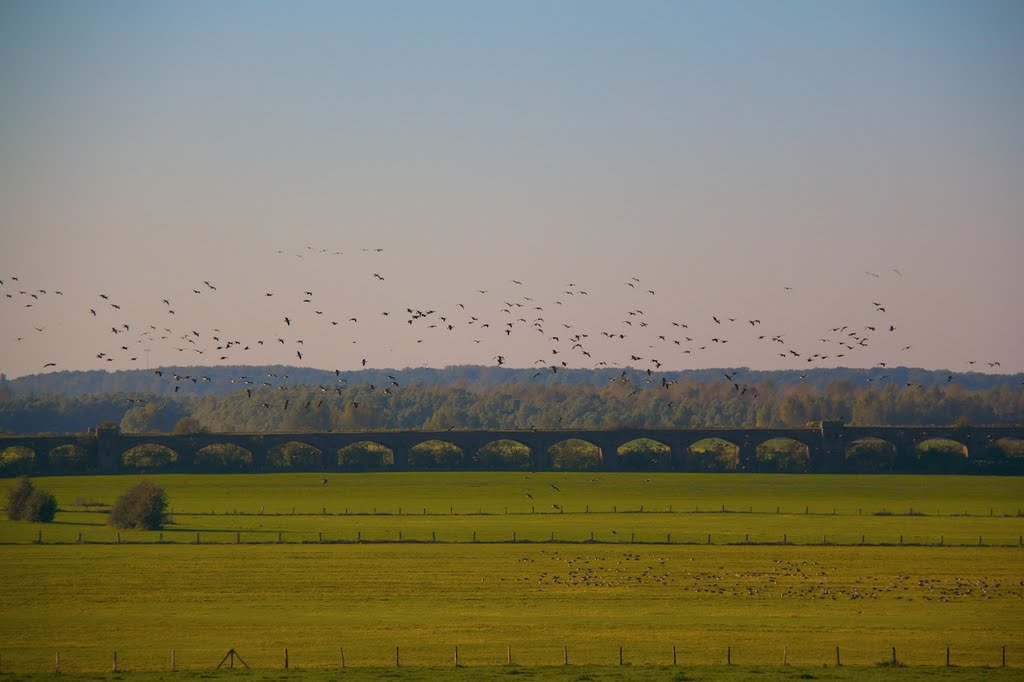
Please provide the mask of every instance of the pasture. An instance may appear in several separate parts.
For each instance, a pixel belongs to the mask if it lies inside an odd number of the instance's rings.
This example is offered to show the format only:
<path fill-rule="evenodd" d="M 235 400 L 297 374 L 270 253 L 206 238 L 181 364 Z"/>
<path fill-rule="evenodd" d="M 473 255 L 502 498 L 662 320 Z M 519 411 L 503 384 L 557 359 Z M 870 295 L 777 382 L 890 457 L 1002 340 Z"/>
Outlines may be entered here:
<path fill-rule="evenodd" d="M 57 651 L 65 674 L 109 671 L 114 650 L 125 671 L 167 671 L 172 649 L 180 671 L 210 669 L 233 647 L 258 671 L 281 670 L 286 647 L 292 668 L 338 672 L 343 649 L 352 679 L 449 677 L 458 645 L 462 679 L 499 679 L 510 673 L 538 679 L 629 679 L 629 670 L 647 679 L 730 679 L 764 665 L 758 679 L 794 679 L 805 672 L 821 679 L 869 679 L 894 648 L 907 669 L 884 669 L 896 679 L 971 678 L 962 668 L 918 668 L 944 665 L 947 646 L 955 667 L 998 666 L 1004 644 L 1010 669 L 1024 667 L 1024 621 L 1019 617 L 1024 595 L 1022 484 L 1019 479 L 970 477 L 622 474 L 439 473 L 342 475 L 252 475 L 169 475 L 149 477 L 166 489 L 175 517 L 159 544 L 157 532 L 123 531 L 120 545 L 100 508 L 79 503 L 110 503 L 136 476 L 38 478 L 36 484 L 55 493 L 62 509 L 55 524 L 1 523 L 0 670 L 27 673 L 52 671 Z M 838 645 L 844 668 L 833 668 Z M 395 670 L 396 647 L 400 647 L 401 672 Z M 681 667 L 671 668 L 673 645 Z M 571 675 L 562 664 L 567 650 Z"/>
<path fill-rule="evenodd" d="M 166 490 L 175 521 L 162 532 L 121 531 L 123 542 L 194 542 L 197 531 L 204 542 L 350 542 L 357 541 L 511 542 L 515 541 L 707 543 L 754 543 L 839 544 L 921 544 L 974 544 L 1017 545 L 1024 530 L 1024 481 L 1011 477 L 820 475 L 517 473 L 452 472 L 448 473 L 149 475 Z M 139 478 L 135 476 L 74 476 L 37 479 L 38 485 L 54 492 L 61 508 L 56 524 L 41 526 L 0 521 L 0 542 L 34 542 L 41 530 L 49 542 L 111 542 L 118 534 L 106 525 L 106 506 Z"/>

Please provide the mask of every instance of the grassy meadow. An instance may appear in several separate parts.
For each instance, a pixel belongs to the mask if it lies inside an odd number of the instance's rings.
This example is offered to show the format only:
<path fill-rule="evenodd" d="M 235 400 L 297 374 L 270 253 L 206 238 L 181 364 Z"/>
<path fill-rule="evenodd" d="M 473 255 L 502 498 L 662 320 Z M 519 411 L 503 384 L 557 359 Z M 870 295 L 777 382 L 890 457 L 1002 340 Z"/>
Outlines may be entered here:
<path fill-rule="evenodd" d="M 1024 549 L 1018 546 L 1024 486 L 1019 479 L 974 477 L 631 474 L 389 473 L 312 475 L 165 475 L 148 477 L 166 489 L 176 520 L 162 532 L 123 531 L 120 546 L 100 507 L 74 503 L 111 503 L 136 476 L 38 478 L 35 484 L 56 494 L 62 510 L 53 524 L 0 522 L 0 671 L 44 675 L 60 651 L 64 677 L 110 670 L 112 652 L 118 651 L 120 668 L 138 673 L 168 669 L 172 649 L 180 671 L 209 670 L 233 646 L 255 670 L 253 680 L 282 669 L 285 647 L 293 669 L 317 670 L 310 677 L 337 675 L 343 647 L 351 679 L 496 679 L 511 675 L 541 679 L 710 679 L 873 679 L 882 671 L 893 679 L 1009 679 L 1024 666 Z M 903 668 L 878 668 L 895 647 Z M 1000 665 L 1001 647 L 1007 645 L 1007 672 L 977 667 Z M 452 668 L 455 645 L 463 668 Z M 845 667 L 834 668 L 837 645 Z M 402 668 L 395 670 L 395 648 L 399 646 Z M 948 646 L 954 668 L 943 667 Z M 673 645 L 681 668 L 671 668 Z M 567 646 L 570 668 L 560 665 Z"/>
<path fill-rule="evenodd" d="M 404 541 L 473 542 L 523 542 L 565 541 L 706 543 L 710 533 L 712 544 L 758 543 L 843 544 L 899 544 L 901 535 L 905 544 L 972 544 L 1017 545 L 1024 530 L 1024 482 L 1011 477 L 689 474 L 498 473 L 458 472 L 446 473 L 168 475 L 148 476 L 166 490 L 174 520 L 163 532 L 121 531 L 122 542 L 194 542 L 198 531 L 201 542 L 299 542 Z M 42 531 L 45 542 L 105 542 L 116 542 L 118 533 L 106 525 L 106 511 L 117 496 L 139 479 L 135 476 L 71 476 L 38 479 L 37 484 L 55 493 L 61 510 L 55 523 L 44 526 L 0 521 L 0 542 L 34 542 Z"/>

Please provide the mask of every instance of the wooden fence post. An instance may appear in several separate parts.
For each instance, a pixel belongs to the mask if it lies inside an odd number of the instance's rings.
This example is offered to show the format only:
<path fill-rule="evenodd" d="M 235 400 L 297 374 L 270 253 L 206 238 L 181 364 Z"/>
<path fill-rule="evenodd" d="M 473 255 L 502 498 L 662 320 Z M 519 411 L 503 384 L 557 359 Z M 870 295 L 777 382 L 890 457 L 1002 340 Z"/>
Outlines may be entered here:
<path fill-rule="evenodd" d="M 623 649 L 622 645 L 619 645 L 618 653 L 619 655 L 619 666 L 623 665 Z"/>
<path fill-rule="evenodd" d="M 398 646 L 396 646 L 395 651 L 395 663 L 396 667 L 400 667 L 400 650 Z"/>
<path fill-rule="evenodd" d="M 730 646 L 728 647 L 727 648 L 727 665 L 731 665 L 731 646 Z"/>
<path fill-rule="evenodd" d="M 789 665 L 788 664 L 787 660 L 788 658 L 788 651 L 787 646 L 784 645 L 783 656 L 783 666 Z"/>
<path fill-rule="evenodd" d="M 676 645 L 673 644 L 672 649 L 672 661 L 673 666 L 677 666 L 677 650 Z"/>
<path fill-rule="evenodd" d="M 454 648 L 454 665 L 456 668 L 460 667 L 459 660 L 458 646 L 456 645 Z"/>
<path fill-rule="evenodd" d="M 59 652 L 55 654 L 55 672 L 60 674 L 61 670 L 60 660 L 60 656 Z"/>
<path fill-rule="evenodd" d="M 173 648 L 171 651 L 171 659 L 170 657 L 171 665 L 171 671 L 174 672 L 176 671 L 176 658 L 175 651 Z"/>
<path fill-rule="evenodd" d="M 896 647 L 892 647 L 892 664 L 893 666 L 897 665 L 897 660 Z"/>
<path fill-rule="evenodd" d="M 568 665 L 568 658 L 567 645 L 563 645 L 563 665 Z"/>
<path fill-rule="evenodd" d="M 284 668 L 287 669 L 289 668 L 289 661 L 288 650 L 286 647 L 284 650 Z"/>
<path fill-rule="evenodd" d="M 112 672 L 118 672 L 118 668 L 117 653 L 116 651 L 113 652 L 112 661 Z"/>
<path fill-rule="evenodd" d="M 1004 644 L 1001 648 L 1001 667 L 1005 668 L 1006 666 L 1006 647 Z"/>
<path fill-rule="evenodd" d="M 840 651 L 840 649 L 838 645 L 835 648 L 836 666 L 839 667 L 841 666 Z"/>
<path fill-rule="evenodd" d="M 950 647 L 947 646 L 946 651 L 946 666 L 949 667 L 950 665 Z"/>
<path fill-rule="evenodd" d="M 340 647 L 341 665 L 342 668 L 344 669 L 346 666 L 345 656 L 343 647 Z"/>
<path fill-rule="evenodd" d="M 512 664 L 512 658 L 511 647 L 507 645 L 507 664 L 510 665 Z"/>

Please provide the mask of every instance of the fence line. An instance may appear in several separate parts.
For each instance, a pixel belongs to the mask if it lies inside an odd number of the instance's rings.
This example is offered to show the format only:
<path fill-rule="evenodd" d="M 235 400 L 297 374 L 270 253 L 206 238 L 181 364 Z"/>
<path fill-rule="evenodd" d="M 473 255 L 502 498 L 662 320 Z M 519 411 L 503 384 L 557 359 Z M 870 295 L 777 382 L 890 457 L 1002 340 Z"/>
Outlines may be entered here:
<path fill-rule="evenodd" d="M 675 644 L 665 645 L 658 659 L 652 660 L 649 654 L 650 647 L 644 647 L 648 654 L 641 660 L 631 660 L 629 649 L 621 644 L 611 648 L 609 660 L 580 660 L 570 656 L 570 646 L 563 643 L 558 660 L 547 653 L 548 661 L 537 657 L 524 657 L 520 648 L 518 662 L 526 658 L 530 663 L 513 662 L 511 644 L 505 647 L 505 664 L 493 662 L 498 656 L 474 663 L 462 656 L 458 645 L 446 650 L 455 654 L 449 660 L 454 667 L 497 668 L 511 666 L 530 668 L 556 666 L 615 666 L 648 666 L 681 666 L 680 651 Z M 849 657 L 842 658 L 840 644 L 834 646 L 834 655 L 819 653 L 820 658 L 806 658 L 795 665 L 799 667 L 823 666 L 850 667 L 931 667 L 943 660 L 946 667 L 966 667 L 961 663 L 953 663 L 954 648 L 949 646 L 936 652 L 936 663 L 909 663 L 898 655 L 896 646 L 878 652 L 879 658 L 851 662 Z M 362 664 L 357 660 L 353 663 L 352 650 L 340 647 L 340 663 L 324 665 L 318 658 L 307 665 L 297 659 L 294 649 L 284 648 L 280 666 L 286 670 L 297 665 L 302 669 L 317 670 L 388 667 L 380 653 L 366 658 Z M 764 660 L 741 660 L 742 651 L 726 643 L 717 652 L 702 650 L 704 657 L 682 660 L 682 666 L 774 665 Z M 207 665 L 180 666 L 178 656 L 180 649 L 170 649 L 169 668 L 171 672 L 182 670 L 219 670 L 229 658 L 232 669 L 236 660 L 247 669 L 252 669 L 232 647 L 225 655 L 212 658 Z M 1009 667 L 1007 661 L 1007 645 L 1002 645 L 987 654 L 992 658 L 979 657 L 976 649 L 971 666 L 980 668 Z M 401 657 L 401 647 L 395 645 L 391 667 L 436 668 L 443 666 L 444 655 L 412 663 Z M 119 666 L 118 651 L 113 651 L 109 670 L 113 672 L 156 672 L 165 668 L 126 668 Z M 58 650 L 53 657 L 53 673 L 72 673 L 68 666 L 69 660 Z M 0 656 L 0 674 L 16 674 L 38 671 L 37 667 L 19 670 L 4 664 L 12 660 L 9 655 Z M 789 647 L 784 644 L 781 649 L 781 666 L 792 666 Z M 73 672 L 98 672 L 104 668 L 81 667 Z M 919 660 L 921 651 L 917 649 L 914 654 Z M 273 664 L 264 669 L 274 669 Z"/>
<path fill-rule="evenodd" d="M 429 538 L 407 537 L 402 529 L 396 529 L 397 537 L 365 537 L 362 530 L 357 530 L 354 537 L 329 537 L 322 531 L 299 531 L 288 533 L 277 530 L 276 539 L 270 539 L 274 531 L 248 531 L 250 538 L 242 542 L 243 531 L 196 531 L 193 539 L 185 540 L 186 535 L 191 538 L 193 530 L 175 531 L 181 540 L 165 540 L 164 532 L 160 532 L 157 539 L 145 538 L 124 541 L 119 531 L 112 539 L 90 540 L 81 532 L 77 532 L 77 538 L 46 541 L 41 529 L 34 540 L 16 541 L 0 541 L 0 545 L 69 545 L 74 544 L 113 545 L 220 545 L 237 544 L 252 545 L 275 544 L 442 544 L 451 545 L 474 544 L 596 544 L 614 546 L 637 545 L 675 546 L 698 545 L 731 546 L 797 546 L 802 547 L 823 546 L 846 547 L 1024 547 L 1024 534 L 1016 538 L 991 538 L 986 542 L 984 536 L 959 542 L 947 542 L 944 534 L 930 540 L 921 538 L 908 542 L 904 535 L 868 539 L 863 533 L 858 540 L 841 539 L 824 533 L 819 541 L 794 541 L 790 533 L 783 533 L 779 539 L 750 539 L 750 533 L 744 533 L 741 540 L 737 534 L 724 534 L 717 537 L 712 533 L 683 535 L 667 532 L 663 540 L 659 537 L 637 538 L 636 532 L 631 532 L 628 539 L 610 531 L 614 538 L 600 537 L 594 530 L 584 537 L 558 537 L 556 531 L 540 532 L 533 539 L 513 530 L 510 535 L 484 538 L 475 530 L 469 536 L 438 540 L 437 531 L 430 531 Z"/>
<path fill-rule="evenodd" d="M 971 513 L 967 510 L 941 512 L 939 508 L 933 513 L 911 507 L 904 510 L 894 510 L 886 508 L 875 510 L 840 510 L 836 507 L 822 510 L 812 510 L 807 506 L 802 510 L 782 510 L 779 505 L 773 510 L 753 510 L 752 506 L 732 510 L 723 505 L 702 508 L 698 505 L 681 509 L 672 504 L 662 507 L 651 507 L 645 504 L 637 507 L 618 509 L 619 504 L 603 510 L 594 508 L 587 504 L 580 509 L 573 510 L 561 503 L 555 510 L 537 509 L 536 505 L 531 505 L 530 510 L 509 510 L 507 506 L 499 511 L 478 509 L 454 511 L 454 507 L 439 511 L 422 508 L 418 510 L 409 510 L 400 506 L 395 510 L 387 510 L 374 507 L 369 510 L 354 510 L 346 507 L 339 511 L 329 511 L 324 507 L 318 511 L 297 511 L 294 507 L 287 511 L 268 512 L 263 510 L 249 511 L 235 509 L 222 511 L 188 510 L 171 507 L 171 515 L 193 516 L 347 517 L 374 516 L 426 517 L 570 515 L 589 514 L 619 514 L 726 515 L 743 514 L 764 515 L 904 517 L 967 518 L 1024 518 L 1024 507 L 1009 511 L 990 508 L 987 513 Z M 62 512 L 109 514 L 109 508 L 85 507 L 77 506 L 57 509 Z"/>

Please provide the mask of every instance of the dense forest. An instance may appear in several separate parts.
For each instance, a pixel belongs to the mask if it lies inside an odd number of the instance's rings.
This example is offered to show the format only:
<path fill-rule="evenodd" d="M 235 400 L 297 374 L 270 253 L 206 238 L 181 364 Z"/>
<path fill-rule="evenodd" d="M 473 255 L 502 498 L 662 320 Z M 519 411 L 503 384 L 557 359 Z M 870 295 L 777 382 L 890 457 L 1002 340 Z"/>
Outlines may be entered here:
<path fill-rule="evenodd" d="M 1024 395 L 1019 378 L 972 374 L 974 387 L 924 370 L 892 369 L 884 376 L 873 370 L 820 370 L 795 381 L 790 372 L 756 372 L 745 370 L 708 370 L 698 373 L 700 380 L 669 374 L 653 376 L 637 371 L 578 370 L 559 374 L 487 367 L 462 367 L 445 370 L 371 370 L 349 373 L 318 372 L 310 378 L 293 368 L 196 368 L 144 373 L 117 372 L 101 377 L 79 373 L 71 391 L 24 394 L 25 381 L 0 383 L 0 433 L 80 432 L 104 422 L 118 423 L 124 432 L 170 432 L 183 429 L 233 432 L 480 428 L 492 429 L 735 426 L 796 426 L 823 419 L 843 419 L 849 425 L 1021 424 L 1024 420 Z M 84 384 L 114 388 L 82 394 Z M 140 391 L 124 390 L 129 386 L 144 386 Z"/>

